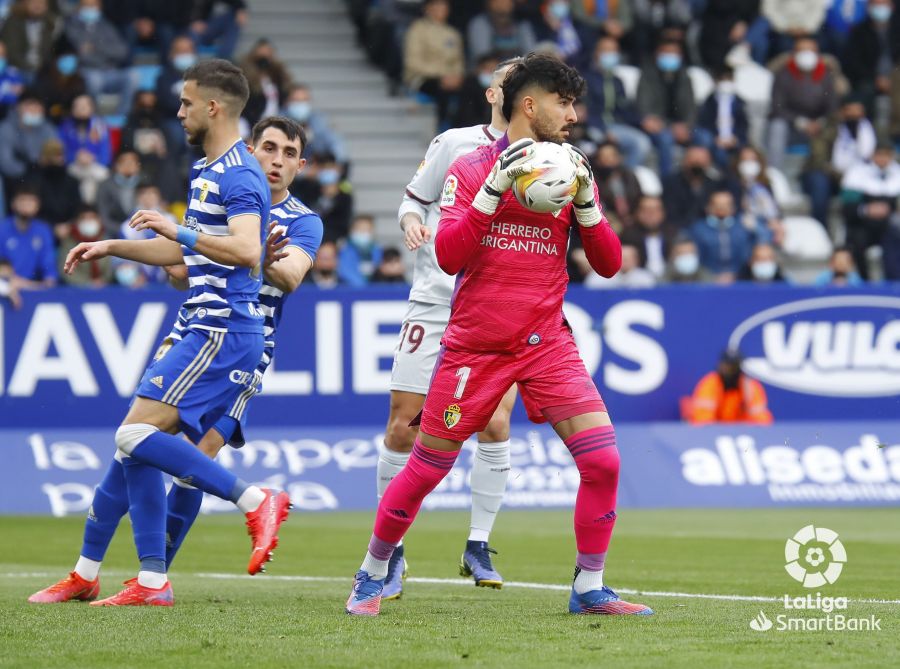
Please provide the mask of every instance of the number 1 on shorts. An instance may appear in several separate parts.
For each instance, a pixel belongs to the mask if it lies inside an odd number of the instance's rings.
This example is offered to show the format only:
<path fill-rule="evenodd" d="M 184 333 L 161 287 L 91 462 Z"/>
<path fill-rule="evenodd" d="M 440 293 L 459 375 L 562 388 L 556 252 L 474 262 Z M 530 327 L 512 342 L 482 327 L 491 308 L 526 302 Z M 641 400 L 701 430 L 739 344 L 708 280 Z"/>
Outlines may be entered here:
<path fill-rule="evenodd" d="M 455 399 L 461 399 L 462 396 L 471 371 L 471 367 L 459 367 L 456 372 L 456 376 L 460 378 L 454 396 Z"/>

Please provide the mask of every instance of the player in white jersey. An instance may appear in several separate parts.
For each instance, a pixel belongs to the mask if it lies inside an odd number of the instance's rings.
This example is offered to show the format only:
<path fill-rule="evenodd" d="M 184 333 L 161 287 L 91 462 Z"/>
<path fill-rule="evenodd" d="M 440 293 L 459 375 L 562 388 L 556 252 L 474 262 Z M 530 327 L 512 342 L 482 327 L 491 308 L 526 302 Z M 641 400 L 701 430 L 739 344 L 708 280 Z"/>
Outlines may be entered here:
<path fill-rule="evenodd" d="M 410 426 L 422 408 L 440 346 L 440 341 L 449 320 L 455 277 L 445 274 L 437 264 L 433 241 L 440 215 L 441 199 L 452 196 L 452 192 L 443 192 L 446 171 L 455 159 L 500 138 L 506 130 L 507 122 L 501 113 L 502 95 L 500 85 L 508 69 L 518 58 L 499 64 L 485 95 L 492 109 L 490 124 L 448 130 L 433 139 L 414 177 L 407 187 L 398 213 L 407 248 L 416 252 L 413 284 L 394 359 L 391 381 L 391 405 L 383 448 L 380 452 L 377 468 L 378 498 L 382 497 L 389 483 L 408 461 L 418 429 Z M 474 577 L 475 585 L 498 588 L 502 587 L 502 577 L 492 566 L 488 539 L 504 493 L 510 467 L 509 442 L 509 421 L 517 391 L 512 386 L 498 407 L 486 430 L 479 435 L 471 473 L 472 511 L 469 537 L 460 564 L 461 575 Z M 393 553 L 382 599 L 396 599 L 401 595 L 406 563 L 402 545 Z"/>

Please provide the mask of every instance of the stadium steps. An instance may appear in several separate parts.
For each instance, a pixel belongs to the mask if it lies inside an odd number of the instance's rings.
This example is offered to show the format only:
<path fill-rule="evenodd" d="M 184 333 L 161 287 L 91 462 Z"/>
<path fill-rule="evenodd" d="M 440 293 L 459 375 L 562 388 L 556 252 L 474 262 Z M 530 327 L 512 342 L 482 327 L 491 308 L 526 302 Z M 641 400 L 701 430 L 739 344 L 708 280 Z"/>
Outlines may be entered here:
<path fill-rule="evenodd" d="M 379 238 L 390 244 L 398 244 L 401 239 L 396 214 L 404 188 L 417 166 L 435 129 L 433 112 L 408 99 L 389 96 L 387 80 L 381 72 L 369 64 L 363 52 L 356 44 L 354 28 L 346 12 L 344 3 L 337 0 L 253 0 L 250 20 L 243 34 L 238 53 L 244 53 L 258 39 L 265 37 L 275 44 L 280 57 L 286 62 L 295 80 L 309 84 L 313 95 L 314 107 L 327 115 L 330 125 L 344 137 L 351 161 L 351 180 L 353 185 L 356 211 L 374 214 Z"/>

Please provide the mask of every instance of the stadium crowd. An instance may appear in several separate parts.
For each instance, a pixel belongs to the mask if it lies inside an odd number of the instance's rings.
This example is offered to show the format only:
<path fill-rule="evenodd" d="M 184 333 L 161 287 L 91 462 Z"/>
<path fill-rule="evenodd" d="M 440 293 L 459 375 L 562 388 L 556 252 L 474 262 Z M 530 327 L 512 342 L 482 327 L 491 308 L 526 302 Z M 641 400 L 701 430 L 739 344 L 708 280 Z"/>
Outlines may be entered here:
<path fill-rule="evenodd" d="M 602 279 L 591 271 L 575 238 L 570 251 L 570 278 L 593 288 L 642 287 L 665 283 L 752 281 L 759 284 L 795 280 L 787 265 L 798 248 L 823 243 L 829 267 L 813 278 L 819 284 L 856 285 L 868 280 L 900 280 L 900 167 L 894 153 L 900 137 L 900 15 L 889 0 L 347 0 L 362 46 L 389 77 L 392 91 L 434 105 L 440 129 L 486 122 L 490 113 L 483 92 L 498 61 L 531 50 L 549 50 L 580 69 L 589 84 L 570 138 L 591 156 L 607 215 L 624 242 L 622 271 L 611 280 Z M 372 217 L 354 210 L 348 151 L 314 102 L 309 87 L 293 78 L 271 42 L 261 39 L 242 55 L 234 52 L 251 8 L 246 0 L 0 0 L 0 293 L 16 301 L 18 289 L 35 289 L 60 283 L 59 260 L 77 242 L 135 234 L 124 224 L 137 208 L 157 209 L 179 218 L 184 210 L 184 186 L 194 157 L 177 119 L 181 73 L 203 56 L 234 58 L 247 74 L 252 93 L 243 118 L 245 133 L 260 118 L 281 113 L 299 121 L 308 132 L 307 166 L 291 190 L 324 219 L 326 237 L 308 281 L 320 287 L 406 281 L 409 273 L 398 250 L 378 242 Z M 130 263 L 105 260 L 87 264 L 65 282 L 75 286 L 119 285 L 134 288 L 166 281 L 165 273 Z"/>

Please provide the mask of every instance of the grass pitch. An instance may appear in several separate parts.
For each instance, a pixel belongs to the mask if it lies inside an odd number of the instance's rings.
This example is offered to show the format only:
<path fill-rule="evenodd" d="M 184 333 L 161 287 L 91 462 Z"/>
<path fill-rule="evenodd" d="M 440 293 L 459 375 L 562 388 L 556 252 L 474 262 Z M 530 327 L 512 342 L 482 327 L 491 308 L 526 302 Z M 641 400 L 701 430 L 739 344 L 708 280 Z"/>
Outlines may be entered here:
<path fill-rule="evenodd" d="M 406 542 L 412 577 L 400 602 L 384 602 L 379 619 L 349 618 L 342 607 L 369 537 L 372 513 L 294 514 L 281 533 L 281 545 L 265 576 L 244 577 L 249 544 L 238 515 L 200 518 L 171 572 L 177 605 L 172 609 L 96 609 L 83 604 L 27 605 L 27 595 L 64 575 L 73 566 L 81 541 L 82 519 L 0 518 L 0 607 L 0 667 L 414 667 L 769 667 L 810 666 L 883 667 L 900 665 L 900 604 L 858 600 L 900 600 L 900 509 L 801 509 L 729 511 L 622 511 L 607 564 L 606 580 L 611 587 L 656 594 L 627 594 L 624 598 L 645 602 L 657 611 L 651 618 L 571 616 L 566 611 L 574 552 L 570 512 L 501 512 L 491 543 L 501 552 L 494 563 L 510 584 L 499 592 L 454 582 L 422 582 L 415 578 L 459 580 L 456 567 L 469 519 L 462 513 L 422 513 Z M 849 558 L 837 584 L 820 589 L 823 595 L 851 597 L 847 617 L 880 617 L 882 632 L 750 630 L 749 621 L 762 610 L 773 622 L 779 612 L 805 617 L 823 615 L 814 611 L 785 612 L 780 597 L 807 595 L 784 571 L 784 541 L 810 522 L 838 531 Z M 136 568 L 128 525 L 117 535 L 101 575 L 103 597 L 113 592 Z M 665 593 L 773 598 L 758 600 L 674 596 Z"/>

